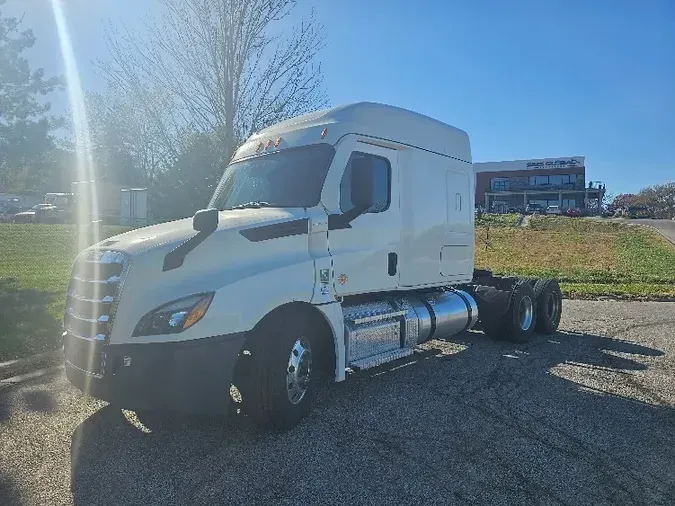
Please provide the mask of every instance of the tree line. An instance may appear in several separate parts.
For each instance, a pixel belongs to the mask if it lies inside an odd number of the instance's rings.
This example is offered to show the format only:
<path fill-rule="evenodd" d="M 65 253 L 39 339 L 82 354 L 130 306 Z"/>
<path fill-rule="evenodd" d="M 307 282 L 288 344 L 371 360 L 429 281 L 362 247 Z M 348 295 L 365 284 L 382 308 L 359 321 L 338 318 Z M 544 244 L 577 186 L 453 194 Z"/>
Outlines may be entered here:
<path fill-rule="evenodd" d="M 123 185 L 147 187 L 154 219 L 164 220 L 188 216 L 205 206 L 235 149 L 254 132 L 278 121 L 328 105 L 318 56 L 325 43 L 323 28 L 312 15 L 296 24 L 297 0 L 161 0 L 162 8 L 157 15 L 144 19 L 142 30 L 135 31 L 109 24 L 105 29 L 108 57 L 93 63 L 107 85 L 103 90 L 85 92 L 84 102 L 88 122 L 90 149 L 97 176 Z M 65 89 L 64 79 L 57 77 L 45 78 L 43 69 L 32 70 L 23 53 L 36 43 L 32 30 L 23 28 L 20 19 L 3 17 L 0 9 L 0 191 L 68 191 L 70 181 L 77 179 L 75 129 L 68 114 L 58 118 L 50 113 L 48 94 Z"/>
<path fill-rule="evenodd" d="M 610 209 L 615 210 L 632 207 L 647 207 L 654 218 L 669 219 L 675 217 L 675 182 L 671 182 L 660 185 L 649 186 L 634 194 L 618 194 L 612 201 L 610 205 Z"/>

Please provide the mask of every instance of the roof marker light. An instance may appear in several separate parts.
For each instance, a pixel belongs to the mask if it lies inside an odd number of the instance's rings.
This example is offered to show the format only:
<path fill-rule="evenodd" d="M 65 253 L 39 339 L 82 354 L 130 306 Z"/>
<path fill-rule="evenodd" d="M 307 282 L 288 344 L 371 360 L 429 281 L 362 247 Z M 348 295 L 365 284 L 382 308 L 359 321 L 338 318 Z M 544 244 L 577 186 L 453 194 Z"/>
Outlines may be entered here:
<path fill-rule="evenodd" d="M 264 148 L 264 144 L 265 143 L 261 142 L 256 146 L 256 152 L 258 152 L 262 149 Z"/>
<path fill-rule="evenodd" d="M 279 137 L 274 144 L 275 147 L 279 147 L 280 143 L 281 145 L 282 140 L 282 139 L 283 138 Z"/>
<path fill-rule="evenodd" d="M 269 149 L 272 145 L 272 143 L 273 143 L 271 139 L 269 139 L 266 144 L 265 146 L 265 150 Z"/>
<path fill-rule="evenodd" d="M 327 128 L 324 128 L 321 133 L 321 138 L 324 139 L 326 137 L 327 133 Z"/>

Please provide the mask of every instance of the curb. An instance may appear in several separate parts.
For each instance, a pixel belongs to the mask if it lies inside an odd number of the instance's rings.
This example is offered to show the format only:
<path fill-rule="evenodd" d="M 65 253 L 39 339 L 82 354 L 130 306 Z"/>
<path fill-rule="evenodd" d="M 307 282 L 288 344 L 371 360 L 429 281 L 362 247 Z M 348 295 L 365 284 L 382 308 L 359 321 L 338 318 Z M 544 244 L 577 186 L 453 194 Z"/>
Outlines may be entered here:
<path fill-rule="evenodd" d="M 61 349 L 45 352 L 21 359 L 18 359 L 0 363 L 0 380 L 2 380 L 39 369 L 54 365 L 63 361 L 63 353 Z"/>

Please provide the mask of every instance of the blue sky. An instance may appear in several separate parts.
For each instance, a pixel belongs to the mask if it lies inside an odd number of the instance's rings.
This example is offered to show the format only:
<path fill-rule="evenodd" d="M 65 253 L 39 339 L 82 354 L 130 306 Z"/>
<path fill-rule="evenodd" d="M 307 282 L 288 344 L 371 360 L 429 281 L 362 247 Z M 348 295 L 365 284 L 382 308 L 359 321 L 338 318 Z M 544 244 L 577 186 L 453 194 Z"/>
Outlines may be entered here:
<path fill-rule="evenodd" d="M 586 155 L 587 179 L 604 180 L 610 193 L 633 192 L 646 185 L 675 180 L 675 0 L 511 0 L 417 0 L 357 0 L 320 1 L 299 0 L 298 21 L 313 6 L 326 31 L 327 45 L 321 55 L 327 91 L 332 104 L 366 100 L 388 103 L 421 112 L 466 130 L 471 138 L 474 161 L 486 161 L 579 155 Z M 155 10 L 154 0 L 63 0 L 84 88 L 101 89 L 102 83 L 94 72 L 90 61 L 107 57 L 102 26 L 109 21 L 131 24 L 144 12 Z M 3 8 L 7 14 L 25 13 L 25 26 L 33 28 L 38 40 L 29 58 L 52 74 L 63 72 L 55 29 L 48 0 L 10 0 Z M 67 97 L 52 97 L 57 110 L 62 110 Z"/>

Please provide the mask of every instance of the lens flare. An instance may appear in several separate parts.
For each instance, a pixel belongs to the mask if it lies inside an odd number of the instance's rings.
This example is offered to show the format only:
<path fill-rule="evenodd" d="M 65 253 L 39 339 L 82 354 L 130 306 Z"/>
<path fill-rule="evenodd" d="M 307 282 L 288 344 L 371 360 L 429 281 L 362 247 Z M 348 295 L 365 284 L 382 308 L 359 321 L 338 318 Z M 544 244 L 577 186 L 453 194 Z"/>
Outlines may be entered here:
<path fill-rule="evenodd" d="M 60 0 L 51 0 L 51 5 L 59 39 L 61 52 L 66 74 L 66 81 L 75 137 L 77 160 L 77 180 L 82 181 L 95 181 L 96 177 L 91 146 L 91 142 L 84 103 L 84 96 L 65 16 L 61 5 Z M 92 196 L 90 202 L 85 201 L 77 196 L 75 196 L 77 224 L 83 224 L 92 219 L 97 219 L 98 213 L 95 185 L 88 194 Z M 79 457 L 81 440 L 75 433 L 72 440 L 71 457 L 71 488 L 73 485 L 74 470 Z M 77 247 L 80 252 L 88 245 L 88 234 L 78 225 Z M 94 227 L 94 235 L 91 239 L 95 242 L 99 242 L 98 227 Z M 87 384 L 84 391 L 90 391 L 91 384 Z M 93 360 L 93 348 L 89 361 Z M 100 273 L 96 273 L 96 278 L 100 278 Z"/>
<path fill-rule="evenodd" d="M 84 96 L 74 51 L 68 29 L 66 18 L 60 0 L 50 0 L 59 39 L 61 53 L 65 69 L 67 89 L 72 116 L 72 121 L 75 137 L 77 161 L 77 181 L 92 181 L 92 191 L 86 192 L 86 199 L 76 197 L 76 207 L 77 223 L 82 224 L 87 224 L 92 220 L 97 220 L 99 215 L 96 188 L 96 172 L 92 152 L 92 146 L 85 107 Z M 82 250 L 87 244 L 87 233 L 81 227 L 77 227 L 81 230 L 78 234 L 78 250 Z M 98 227 L 93 227 L 93 243 L 99 242 Z"/>

